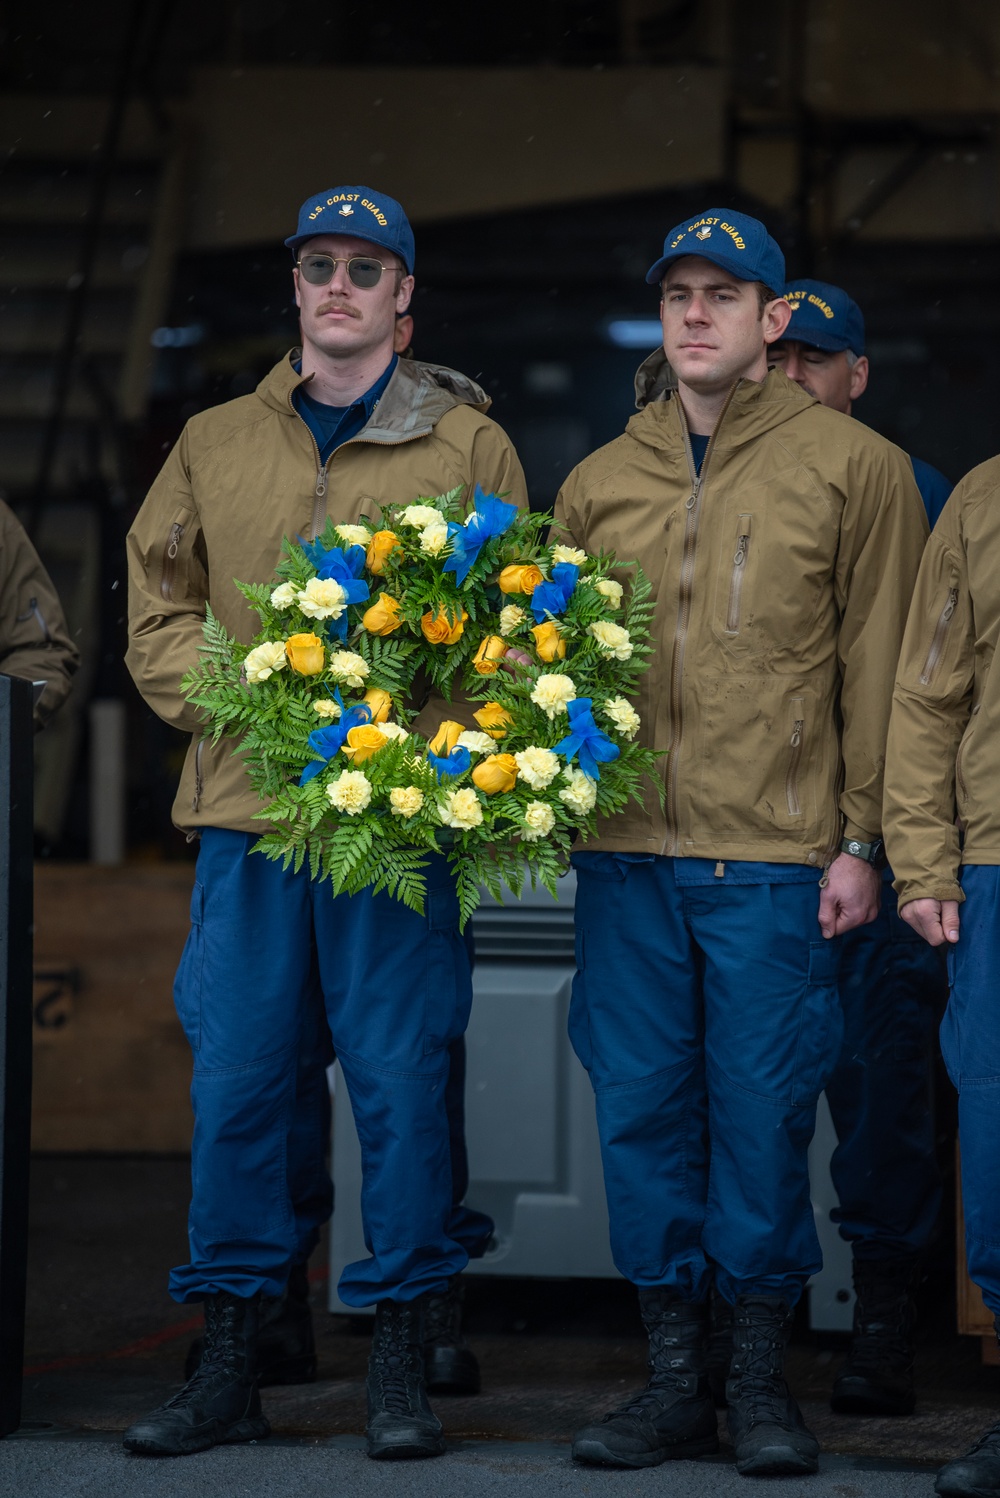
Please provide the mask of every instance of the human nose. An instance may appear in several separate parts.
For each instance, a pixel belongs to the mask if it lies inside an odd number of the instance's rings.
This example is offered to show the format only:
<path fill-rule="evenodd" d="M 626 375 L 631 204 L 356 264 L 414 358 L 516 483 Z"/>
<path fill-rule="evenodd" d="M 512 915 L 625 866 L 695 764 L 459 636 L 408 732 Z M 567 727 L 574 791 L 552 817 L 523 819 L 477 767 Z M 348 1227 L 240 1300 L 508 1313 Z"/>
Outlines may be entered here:
<path fill-rule="evenodd" d="M 684 322 L 689 325 L 702 324 L 709 322 L 706 302 L 702 294 L 696 291 L 692 293 L 685 309 Z"/>
<path fill-rule="evenodd" d="M 327 285 L 327 290 L 342 295 L 351 291 L 352 285 L 348 272 L 348 261 L 337 259 L 334 264 L 333 275 Z"/>
<path fill-rule="evenodd" d="M 806 368 L 801 354 L 790 351 L 786 354 L 783 367 L 789 379 L 803 387 L 806 385 Z"/>

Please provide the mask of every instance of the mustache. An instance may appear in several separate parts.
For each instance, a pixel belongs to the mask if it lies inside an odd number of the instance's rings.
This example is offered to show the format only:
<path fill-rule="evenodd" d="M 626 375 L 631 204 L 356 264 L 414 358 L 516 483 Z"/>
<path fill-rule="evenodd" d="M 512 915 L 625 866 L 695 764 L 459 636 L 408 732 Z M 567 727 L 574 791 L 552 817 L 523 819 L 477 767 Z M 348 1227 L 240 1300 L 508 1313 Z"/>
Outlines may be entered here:
<path fill-rule="evenodd" d="M 316 309 L 315 316 L 320 317 L 328 312 L 335 311 L 343 313 L 357 319 L 363 318 L 359 308 L 346 301 L 332 301 Z"/>

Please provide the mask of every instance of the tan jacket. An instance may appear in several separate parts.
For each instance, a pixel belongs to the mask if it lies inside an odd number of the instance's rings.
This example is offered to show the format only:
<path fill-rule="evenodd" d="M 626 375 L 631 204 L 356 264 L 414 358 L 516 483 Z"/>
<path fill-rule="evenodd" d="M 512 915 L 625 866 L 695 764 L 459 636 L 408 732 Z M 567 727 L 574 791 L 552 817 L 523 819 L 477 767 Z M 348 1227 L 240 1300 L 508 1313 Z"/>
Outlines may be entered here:
<path fill-rule="evenodd" d="M 164 720 L 193 733 L 173 810 L 175 825 L 192 831 L 205 825 L 260 832 L 253 816 L 260 806 L 230 739 L 213 746 L 199 737 L 201 715 L 180 696 L 180 678 L 197 660 L 207 602 L 228 631 L 249 642 L 260 624 L 232 581 L 269 581 L 280 558 L 282 536 L 313 538 L 322 532 L 329 514 L 338 523 L 354 523 L 363 515 L 377 519 L 380 505 L 440 495 L 459 485 L 509 493 L 518 504 L 526 503 L 523 474 L 512 445 L 502 430 L 484 414 L 490 402 L 477 385 L 456 372 L 416 361 L 400 361 L 366 428 L 335 451 L 324 469 L 312 434 L 290 401 L 302 378 L 293 367 L 294 352 L 281 361 L 250 395 L 208 410 L 190 420 L 141 508 L 128 537 L 130 586 L 128 666 L 142 695 Z"/>
<path fill-rule="evenodd" d="M 69 634 L 60 602 L 50 579 L 22 526 L 8 507 L 0 501 L 0 673 L 48 683 L 34 709 L 35 728 L 40 728 L 68 696 L 72 677 L 79 664 L 79 654 Z"/>
<path fill-rule="evenodd" d="M 893 677 L 908 604 L 928 526 L 907 456 L 855 420 L 822 407 L 776 369 L 761 383 L 743 380 L 734 387 L 696 478 L 681 402 L 664 387 L 665 360 L 661 352 L 640 370 L 640 397 L 655 396 L 628 424 L 625 434 L 584 461 L 571 475 L 556 501 L 556 516 L 580 546 L 638 560 L 654 588 L 653 656 L 635 703 L 643 722 L 640 741 L 664 751 L 665 814 L 651 792 L 644 811 L 632 807 L 601 824 L 601 849 L 738 860 L 826 864 L 846 834 L 868 840 L 880 832 L 883 758 Z"/>
<path fill-rule="evenodd" d="M 896 680 L 889 737 L 885 787 L 885 837 L 901 905 L 917 898 L 963 899 L 957 876 L 961 864 L 1000 864 L 1000 671 L 993 666 L 1000 624 L 1000 458 L 993 458 L 968 474 L 953 493 L 939 519 L 924 554 L 909 615 Z M 964 846 L 960 844 L 956 816 L 964 826 Z"/>

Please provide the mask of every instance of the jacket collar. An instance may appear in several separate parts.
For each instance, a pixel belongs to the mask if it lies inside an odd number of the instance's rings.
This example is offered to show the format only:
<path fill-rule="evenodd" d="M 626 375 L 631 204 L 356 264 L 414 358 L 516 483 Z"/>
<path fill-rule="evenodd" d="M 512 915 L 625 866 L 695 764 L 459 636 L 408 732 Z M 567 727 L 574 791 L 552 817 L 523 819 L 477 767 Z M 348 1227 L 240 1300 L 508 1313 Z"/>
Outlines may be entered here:
<path fill-rule="evenodd" d="M 818 402 L 785 376 L 784 370 L 772 369 L 763 381 L 740 379 L 725 411 L 720 436 L 727 446 L 736 447 L 782 424 Z M 685 424 L 680 402 L 676 393 L 676 377 L 661 348 L 641 363 L 635 378 L 638 412 L 626 425 L 630 435 L 650 446 L 683 453 L 685 446 Z"/>
<path fill-rule="evenodd" d="M 356 440 L 391 443 L 413 439 L 430 433 L 445 412 L 460 405 L 470 405 L 484 414 L 492 402 L 479 385 L 457 371 L 420 361 L 400 359 L 382 396 Z M 293 366 L 301 351 L 293 348 L 265 377 L 257 387 L 257 396 L 274 409 L 300 420 L 291 399 L 294 391 L 305 380 Z"/>

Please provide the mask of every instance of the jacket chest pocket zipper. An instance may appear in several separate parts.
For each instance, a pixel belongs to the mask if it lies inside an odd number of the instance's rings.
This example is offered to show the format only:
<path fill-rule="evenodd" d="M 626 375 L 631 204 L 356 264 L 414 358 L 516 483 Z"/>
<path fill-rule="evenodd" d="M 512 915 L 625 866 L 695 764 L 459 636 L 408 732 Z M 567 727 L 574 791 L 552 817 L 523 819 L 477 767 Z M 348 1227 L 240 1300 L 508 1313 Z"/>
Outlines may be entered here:
<path fill-rule="evenodd" d="M 735 634 L 739 633 L 741 618 L 741 602 L 749 551 L 751 531 L 751 515 L 741 515 L 739 518 L 735 551 L 733 556 L 726 624 L 727 633 Z"/>
<path fill-rule="evenodd" d="M 956 609 L 958 598 L 958 588 L 953 586 L 949 590 L 947 599 L 937 623 L 935 630 L 919 680 L 920 684 L 925 686 L 930 683 L 941 658 L 952 618 Z"/>
<path fill-rule="evenodd" d="M 200 804 L 204 789 L 204 781 L 203 758 L 205 746 L 205 740 L 201 739 L 196 746 L 194 767 L 195 773 L 195 787 L 192 802 L 192 811 L 198 813 Z"/>
<path fill-rule="evenodd" d="M 184 526 L 178 522 L 174 522 L 170 528 L 164 549 L 161 572 L 161 581 L 160 588 L 161 596 L 167 601 L 172 601 L 176 559 L 179 551 L 180 543 L 184 533 Z"/>
<path fill-rule="evenodd" d="M 799 768 L 801 759 L 804 734 L 804 699 L 793 699 L 791 706 L 793 717 L 792 729 L 789 741 L 790 751 L 785 784 L 787 808 L 789 816 L 802 815 L 798 786 Z"/>

